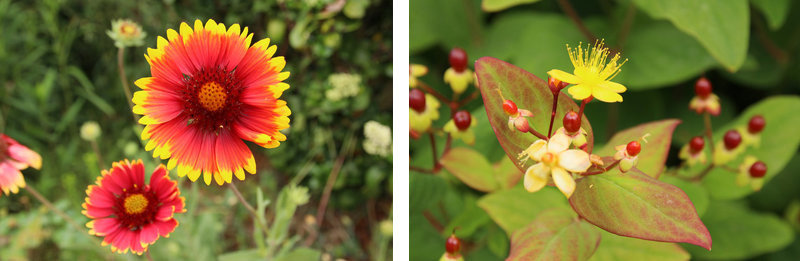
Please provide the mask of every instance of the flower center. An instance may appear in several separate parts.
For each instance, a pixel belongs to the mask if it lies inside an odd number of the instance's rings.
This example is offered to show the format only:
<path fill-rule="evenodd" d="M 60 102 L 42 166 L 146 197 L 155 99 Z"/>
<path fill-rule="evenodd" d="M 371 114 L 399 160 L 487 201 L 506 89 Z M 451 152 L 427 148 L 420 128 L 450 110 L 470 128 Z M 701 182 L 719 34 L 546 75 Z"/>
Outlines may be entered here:
<path fill-rule="evenodd" d="M 126 24 L 121 27 L 121 29 L 122 33 L 128 35 L 133 34 L 135 30 L 132 25 Z"/>
<path fill-rule="evenodd" d="M 547 152 L 541 157 L 541 161 L 546 164 L 551 165 L 555 164 L 557 160 L 556 156 L 553 153 Z"/>
<path fill-rule="evenodd" d="M 191 75 L 184 75 L 184 88 L 181 93 L 184 108 L 183 113 L 188 125 L 194 126 L 208 132 L 216 132 L 223 128 L 230 128 L 231 124 L 237 120 L 240 113 L 242 104 L 239 100 L 240 95 L 243 89 L 242 82 L 236 77 L 235 70 L 228 71 L 221 67 L 213 67 L 209 68 L 202 68 Z"/>
<path fill-rule="evenodd" d="M 149 203 L 148 199 L 140 193 L 136 194 L 132 194 L 128 196 L 124 199 L 124 209 L 127 214 L 137 214 L 141 213 L 145 211 Z"/>
<path fill-rule="evenodd" d="M 217 83 L 212 81 L 207 83 L 203 84 L 198 94 L 199 101 L 203 107 L 210 111 L 216 111 L 223 107 L 225 103 L 227 96 L 225 93 L 223 88 Z"/>

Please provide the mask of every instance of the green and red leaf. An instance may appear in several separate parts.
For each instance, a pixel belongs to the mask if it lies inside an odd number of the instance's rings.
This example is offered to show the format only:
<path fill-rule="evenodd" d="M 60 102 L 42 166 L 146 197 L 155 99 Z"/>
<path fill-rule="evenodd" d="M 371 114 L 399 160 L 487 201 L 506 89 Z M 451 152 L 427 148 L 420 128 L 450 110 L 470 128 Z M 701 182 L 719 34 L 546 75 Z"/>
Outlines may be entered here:
<path fill-rule="evenodd" d="M 494 176 L 494 168 L 484 156 L 476 151 L 466 147 L 457 147 L 449 150 L 439 161 L 446 170 L 458 178 L 467 185 L 472 188 L 485 192 L 490 192 L 499 188 L 500 186 Z"/>
<path fill-rule="evenodd" d="M 590 224 L 580 220 L 569 210 L 561 208 L 554 208 L 541 213 L 535 220 L 526 226 L 514 232 L 511 238 L 511 244 L 509 256 L 506 260 L 588 260 L 597 248 L 600 242 L 601 236 L 600 232 Z"/>
<path fill-rule="evenodd" d="M 534 142 L 537 138 L 531 134 L 512 130 L 507 127 L 508 117 L 502 107 L 504 101 L 503 97 L 514 102 L 519 109 L 525 109 L 531 111 L 534 116 L 527 119 L 532 128 L 545 135 L 547 134 L 551 114 L 553 97 L 547 82 L 524 70 L 507 62 L 491 57 L 482 57 L 474 64 L 479 88 L 481 92 L 489 121 L 501 145 L 509 158 L 516 163 L 517 155 Z M 570 97 L 562 92 L 558 98 L 558 106 L 553 128 L 554 133 L 561 125 L 563 116 L 570 110 L 578 111 L 579 107 Z M 594 142 L 592 128 L 584 114 L 582 120 L 581 127 L 585 129 L 588 134 L 588 149 L 592 148 Z M 523 173 L 528 166 L 518 166 Z"/>
<path fill-rule="evenodd" d="M 646 134 L 651 134 L 646 138 L 647 143 L 642 142 L 642 148 L 637 165 L 638 169 L 654 178 L 658 178 L 663 171 L 675 128 L 680 122 L 680 120 L 674 119 L 667 119 L 643 124 L 621 131 L 615 134 L 603 148 L 593 153 L 602 156 L 612 156 L 616 151 L 614 146 L 626 144 L 631 141 L 638 140 Z"/>
<path fill-rule="evenodd" d="M 679 188 L 673 185 L 659 181 L 635 169 L 622 174 L 617 167 L 610 171 L 604 174 L 588 176 L 577 180 L 576 189 L 569 201 L 574 210 L 582 217 L 591 223 L 605 230 L 618 235 L 656 241 L 671 242 L 682 242 L 694 244 L 710 250 L 712 244 L 712 240 L 707 228 L 700 219 L 693 204 L 685 193 Z"/>

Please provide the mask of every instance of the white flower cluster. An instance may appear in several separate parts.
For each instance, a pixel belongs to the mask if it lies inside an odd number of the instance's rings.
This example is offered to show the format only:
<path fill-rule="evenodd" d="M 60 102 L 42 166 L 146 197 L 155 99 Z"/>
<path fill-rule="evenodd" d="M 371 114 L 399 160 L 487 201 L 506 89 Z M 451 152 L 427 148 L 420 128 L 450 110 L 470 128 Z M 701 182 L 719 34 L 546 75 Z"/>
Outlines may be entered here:
<path fill-rule="evenodd" d="M 356 74 L 337 73 L 329 75 L 328 81 L 332 88 L 327 90 L 325 93 L 326 98 L 333 101 L 337 101 L 345 98 L 354 96 L 359 93 L 361 81 L 361 76 Z"/>
<path fill-rule="evenodd" d="M 392 150 L 392 138 L 391 131 L 390 127 L 381 124 L 375 121 L 368 121 L 364 126 L 364 133 L 366 138 L 363 143 L 363 147 L 366 152 L 370 154 L 383 156 L 387 156 Z"/>

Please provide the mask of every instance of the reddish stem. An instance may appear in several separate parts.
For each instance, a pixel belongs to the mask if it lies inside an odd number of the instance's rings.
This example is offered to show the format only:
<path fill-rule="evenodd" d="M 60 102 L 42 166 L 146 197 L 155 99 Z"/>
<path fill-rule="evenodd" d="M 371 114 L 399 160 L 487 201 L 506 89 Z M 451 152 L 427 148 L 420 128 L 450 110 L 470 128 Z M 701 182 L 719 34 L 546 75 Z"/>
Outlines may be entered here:
<path fill-rule="evenodd" d="M 554 91 L 552 92 L 553 96 L 553 101 L 552 106 L 550 123 L 547 138 L 551 137 L 554 120 L 556 115 L 556 111 L 558 102 L 558 94 L 561 92 L 556 92 Z"/>
<path fill-rule="evenodd" d="M 601 174 L 606 172 L 616 166 L 620 161 L 621 160 L 616 160 L 610 165 L 604 168 L 602 168 L 599 170 L 590 172 L 586 172 L 579 175 L 585 176 Z"/>
<path fill-rule="evenodd" d="M 419 81 L 419 87 L 423 89 L 424 89 L 424 91 L 433 95 L 443 103 L 446 104 L 450 104 L 448 103 L 452 102 L 443 95 L 432 88 L 423 82 Z"/>
<path fill-rule="evenodd" d="M 558 0 L 558 3 L 561 8 L 571 19 L 576 25 L 583 35 L 592 42 L 596 42 L 598 40 L 584 24 L 577 13 L 572 6 L 568 0 Z"/>
<path fill-rule="evenodd" d="M 531 127 L 530 129 L 529 127 L 529 133 L 530 133 L 543 140 L 548 140 L 550 139 L 546 136 L 536 131 Z"/>
<path fill-rule="evenodd" d="M 426 209 L 423 213 L 424 216 L 433 227 L 440 233 L 444 230 L 444 226 L 427 210 Z"/>
<path fill-rule="evenodd" d="M 433 166 L 433 170 L 434 172 L 438 172 L 440 165 L 438 161 L 436 145 L 435 138 L 432 132 L 428 132 L 431 143 L 432 148 Z"/>
<path fill-rule="evenodd" d="M 410 170 L 420 172 L 422 173 L 435 174 L 433 170 L 429 169 L 425 169 L 420 167 L 414 166 L 409 166 Z"/>

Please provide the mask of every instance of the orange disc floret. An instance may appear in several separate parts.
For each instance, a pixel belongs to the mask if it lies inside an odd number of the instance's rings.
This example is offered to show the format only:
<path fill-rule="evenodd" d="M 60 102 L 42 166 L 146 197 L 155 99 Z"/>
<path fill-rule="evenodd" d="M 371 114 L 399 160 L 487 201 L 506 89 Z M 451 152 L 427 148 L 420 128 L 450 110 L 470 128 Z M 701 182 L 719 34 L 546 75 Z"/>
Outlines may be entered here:
<path fill-rule="evenodd" d="M 286 63 L 284 57 L 273 57 L 277 47 L 266 38 L 251 45 L 253 34 L 249 34 L 246 26 L 242 31 L 237 23 L 228 28 L 223 24 L 209 20 L 204 24 L 197 19 L 192 27 L 183 22 L 178 31 L 167 29 L 166 38 L 159 36 L 156 49 L 149 48 L 145 57 L 150 65 L 151 77 L 141 78 L 134 83 L 143 90 L 135 92 L 133 99 L 133 112 L 142 116 L 139 122 L 145 125 L 142 135 L 143 140 L 149 139 L 145 149 L 152 150 L 154 157 L 169 158 L 167 169 L 176 168 L 179 176 L 188 176 L 193 182 L 202 175 L 206 184 L 210 184 L 213 178 L 219 185 L 232 182 L 232 176 L 244 181 L 244 171 L 253 174 L 257 171 L 253 154 L 243 141 L 250 141 L 266 148 L 277 148 L 287 137 L 279 131 L 289 127 L 289 116 L 291 112 L 285 101 L 279 99 L 289 85 L 283 82 L 289 77 L 289 72 L 282 72 Z"/>
<path fill-rule="evenodd" d="M 171 180 L 165 165 L 159 165 L 151 175 L 149 183 L 145 184 L 145 169 L 141 160 L 132 162 L 125 160 L 113 163 L 112 168 L 108 170 L 103 170 L 101 176 L 97 178 L 95 185 L 89 185 L 86 191 L 87 196 L 82 206 L 84 215 L 91 219 L 86 225 L 90 229 L 89 234 L 103 237 L 102 246 L 110 245 L 113 252 L 125 253 L 129 250 L 140 255 L 146 251 L 148 246 L 153 243 L 160 237 L 167 237 L 178 225 L 178 221 L 173 218 L 174 213 L 184 213 L 185 199 L 181 197 L 177 182 Z"/>

